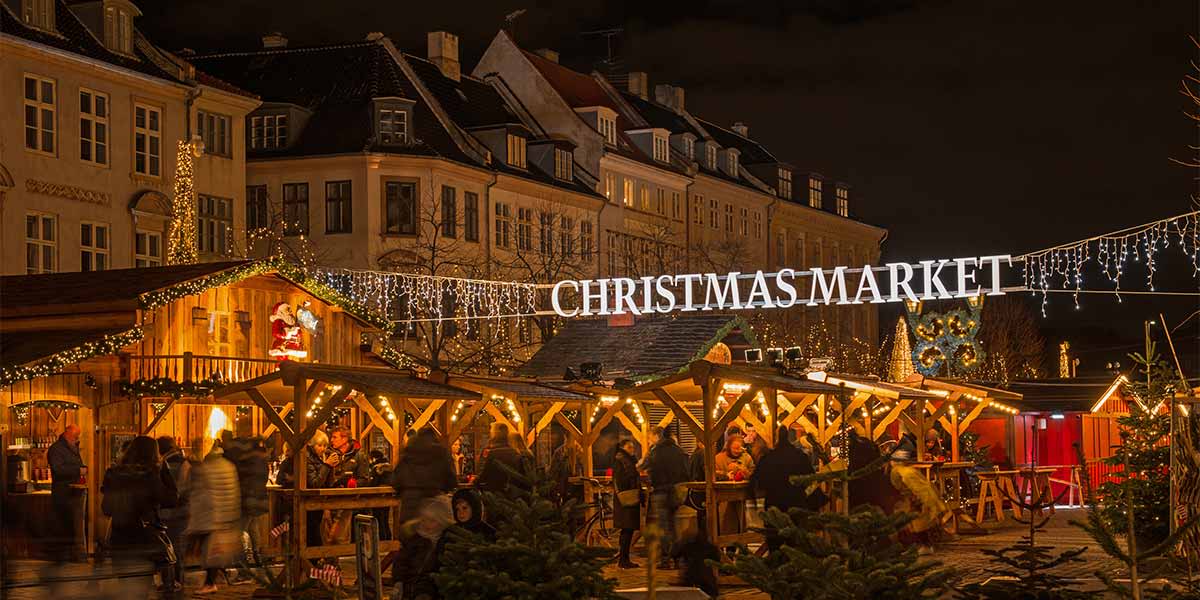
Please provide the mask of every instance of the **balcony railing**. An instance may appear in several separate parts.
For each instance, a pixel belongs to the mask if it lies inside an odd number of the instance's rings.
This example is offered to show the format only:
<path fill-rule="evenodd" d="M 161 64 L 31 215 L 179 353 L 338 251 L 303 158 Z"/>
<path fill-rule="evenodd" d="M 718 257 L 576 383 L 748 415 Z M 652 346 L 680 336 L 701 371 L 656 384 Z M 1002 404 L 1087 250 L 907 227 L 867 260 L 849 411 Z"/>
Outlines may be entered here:
<path fill-rule="evenodd" d="M 211 378 L 214 372 L 220 372 L 224 383 L 236 383 L 252 379 L 274 372 L 278 367 L 279 361 L 271 359 L 200 355 L 185 352 L 179 355 L 135 355 L 130 357 L 130 381 L 145 379 L 167 378 L 178 382 L 191 381 L 199 381 Z"/>

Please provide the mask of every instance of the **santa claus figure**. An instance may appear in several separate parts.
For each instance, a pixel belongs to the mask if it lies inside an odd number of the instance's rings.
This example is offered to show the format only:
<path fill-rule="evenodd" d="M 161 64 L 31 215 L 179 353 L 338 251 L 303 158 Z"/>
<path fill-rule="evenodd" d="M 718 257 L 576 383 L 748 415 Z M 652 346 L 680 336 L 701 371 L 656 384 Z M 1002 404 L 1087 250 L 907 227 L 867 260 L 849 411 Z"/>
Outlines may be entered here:
<path fill-rule="evenodd" d="M 284 302 L 278 302 L 273 308 L 270 319 L 272 327 L 273 341 L 269 354 L 277 359 L 282 361 L 294 358 L 305 358 L 307 354 L 302 345 L 301 333 L 302 329 L 291 309 L 290 305 Z"/>

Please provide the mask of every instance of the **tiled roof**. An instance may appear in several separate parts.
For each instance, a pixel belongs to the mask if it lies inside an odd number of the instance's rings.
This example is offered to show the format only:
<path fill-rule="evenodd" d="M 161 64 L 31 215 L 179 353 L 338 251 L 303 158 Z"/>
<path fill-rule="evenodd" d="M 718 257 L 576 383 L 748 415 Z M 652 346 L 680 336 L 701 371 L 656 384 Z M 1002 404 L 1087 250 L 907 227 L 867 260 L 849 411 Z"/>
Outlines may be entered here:
<path fill-rule="evenodd" d="M 72 349 L 86 343 L 102 339 L 108 335 L 113 335 L 127 331 L 129 327 L 108 328 L 18 331 L 0 329 L 0 366 L 11 367 L 23 365 L 37 361 L 62 351 Z"/>
<path fill-rule="evenodd" d="M 247 154 L 252 158 L 374 152 L 443 157 L 462 162 L 472 162 L 461 150 L 440 123 L 383 44 L 376 40 L 348 44 L 274 49 L 197 56 L 191 59 L 195 64 L 261 96 L 264 101 L 295 104 L 312 111 L 312 116 L 295 141 L 285 149 L 252 151 Z M 372 98 L 399 97 L 414 101 L 411 133 L 415 143 L 406 146 L 382 146 L 375 143 L 370 105 Z"/>
<path fill-rule="evenodd" d="M 562 378 L 567 366 L 577 371 L 582 362 L 600 362 L 605 376 L 630 378 L 674 373 L 705 353 L 716 343 L 724 340 L 738 329 L 747 327 L 739 317 L 728 315 L 701 315 L 697 316 L 656 317 L 637 319 L 632 326 L 610 327 L 606 319 L 578 319 L 570 321 L 524 365 L 518 369 L 518 374 L 556 380 Z"/>
<path fill-rule="evenodd" d="M 106 270 L 102 271 L 10 276 L 0 277 L 0 316 L 42 307 L 52 307 L 126 301 L 134 302 L 141 294 L 200 278 L 245 264 L 245 261 L 233 261 L 147 268 Z"/>
<path fill-rule="evenodd" d="M 674 134 L 691 133 L 699 139 L 704 138 L 704 132 L 697 129 L 686 119 L 671 109 L 656 102 L 642 98 L 635 94 L 624 92 L 623 96 L 629 104 L 635 108 L 652 127 L 666 129 Z"/>
<path fill-rule="evenodd" d="M 697 118 L 697 120 L 721 147 L 729 147 L 736 148 L 740 151 L 739 160 L 740 164 L 774 163 L 779 161 L 764 147 L 758 143 L 737 133 L 705 120 Z"/>
<path fill-rule="evenodd" d="M 135 29 L 136 37 L 132 56 L 110 51 L 102 42 L 75 14 L 63 0 L 54 0 L 55 14 L 55 33 L 27 26 L 6 2 L 0 2 L 0 32 L 9 35 L 75 54 L 90 59 L 100 61 L 175 83 L 189 84 L 177 69 L 162 67 L 158 61 L 166 61 L 165 52 L 157 48 Z M 254 97 L 252 95 L 197 69 L 196 82 L 236 94 Z M 149 56 L 157 51 L 165 56 Z"/>

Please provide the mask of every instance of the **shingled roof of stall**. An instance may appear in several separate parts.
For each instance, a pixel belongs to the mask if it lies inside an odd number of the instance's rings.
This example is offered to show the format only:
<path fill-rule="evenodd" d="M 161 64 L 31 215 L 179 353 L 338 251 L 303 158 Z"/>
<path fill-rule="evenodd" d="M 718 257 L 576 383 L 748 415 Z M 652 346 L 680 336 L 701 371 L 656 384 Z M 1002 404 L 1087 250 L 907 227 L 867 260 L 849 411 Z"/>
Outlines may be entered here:
<path fill-rule="evenodd" d="M 747 323 L 739 317 L 730 315 L 667 316 L 638 318 L 629 326 L 611 326 L 605 318 L 571 320 L 526 363 L 517 370 L 519 375 L 536 377 L 545 381 L 565 381 L 564 375 L 568 367 L 578 373 L 582 363 L 601 363 L 603 379 L 649 380 L 683 371 L 692 361 L 702 358 L 718 343 L 725 343 L 733 350 L 735 358 L 739 358 L 743 349 L 756 345 L 753 334 Z"/>

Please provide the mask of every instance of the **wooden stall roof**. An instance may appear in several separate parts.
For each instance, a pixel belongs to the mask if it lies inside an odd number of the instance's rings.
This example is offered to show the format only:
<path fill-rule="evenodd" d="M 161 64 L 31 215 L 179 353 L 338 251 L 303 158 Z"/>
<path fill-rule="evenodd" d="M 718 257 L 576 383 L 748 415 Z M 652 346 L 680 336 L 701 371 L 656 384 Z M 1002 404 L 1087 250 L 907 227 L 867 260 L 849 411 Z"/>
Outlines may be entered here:
<path fill-rule="evenodd" d="M 904 382 L 898 382 L 898 385 L 920 387 L 924 389 L 943 390 L 953 392 L 960 392 L 983 398 L 990 398 L 1002 401 L 1018 401 L 1022 399 L 1022 394 L 973 382 L 969 382 L 957 379 L 930 377 L 915 374 Z"/>
<path fill-rule="evenodd" d="M 110 335 L 115 335 L 128 331 L 130 327 L 73 329 L 33 330 L 9 330 L 0 326 L 0 367 L 15 367 L 35 362 L 63 351 L 78 347 L 90 342 L 99 341 Z"/>
<path fill-rule="evenodd" d="M 942 400 L 946 398 L 947 394 L 882 381 L 876 377 L 818 372 L 808 373 L 808 379 L 837 386 L 844 383 L 847 388 L 868 393 L 879 398 L 885 398 L 893 400 L 910 399 Z"/>
<path fill-rule="evenodd" d="M 577 402 L 593 400 L 592 396 L 574 391 L 540 383 L 532 379 L 525 380 L 509 378 L 496 378 L 466 375 L 449 375 L 447 383 L 449 384 L 474 390 L 486 388 L 510 394 L 517 400 L 533 400 Z"/>
<path fill-rule="evenodd" d="M 618 392 L 622 397 L 639 397 L 654 400 L 654 390 L 666 390 L 677 400 L 682 403 L 698 403 L 702 401 L 700 387 L 701 379 L 706 376 L 721 379 L 728 383 L 743 383 L 762 388 L 772 388 L 783 394 L 838 394 L 839 387 L 805 378 L 787 375 L 768 368 L 739 365 L 721 365 L 709 363 L 705 361 L 695 361 L 686 372 L 658 379 Z"/>
<path fill-rule="evenodd" d="M 413 372 L 380 367 L 353 367 L 284 361 L 276 372 L 243 382 L 230 385 L 214 391 L 213 397 L 218 399 L 240 393 L 254 387 L 273 404 L 282 405 L 293 400 L 289 382 L 297 381 L 301 378 L 309 382 L 316 381 L 335 386 L 344 386 L 368 395 L 421 400 L 467 400 L 480 398 L 477 392 L 451 385 L 436 383 L 420 377 Z"/>

